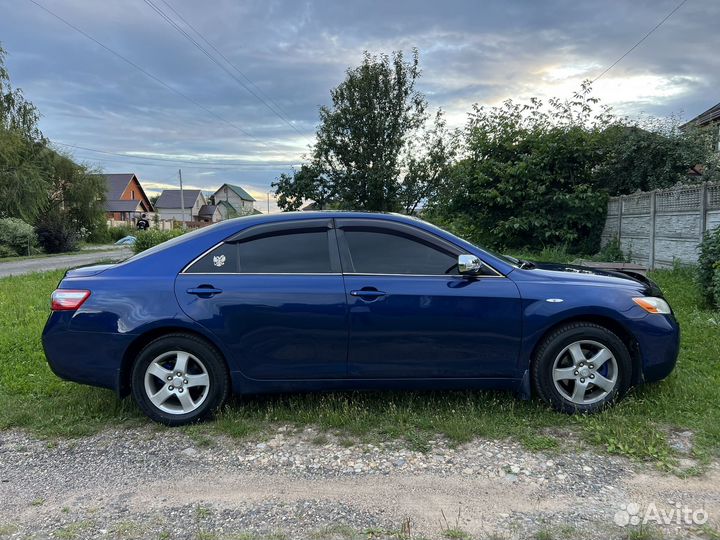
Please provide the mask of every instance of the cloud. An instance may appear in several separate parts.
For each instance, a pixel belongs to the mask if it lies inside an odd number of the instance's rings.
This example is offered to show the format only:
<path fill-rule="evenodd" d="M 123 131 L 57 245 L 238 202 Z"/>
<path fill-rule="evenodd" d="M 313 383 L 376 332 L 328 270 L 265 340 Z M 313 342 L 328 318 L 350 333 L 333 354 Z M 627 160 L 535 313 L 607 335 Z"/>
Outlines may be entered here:
<path fill-rule="evenodd" d="M 345 70 L 361 61 L 364 49 L 376 53 L 419 48 L 423 75 L 420 85 L 433 107 L 444 107 L 452 124 L 462 125 L 473 103 L 496 104 L 506 99 L 570 95 L 585 78 L 595 78 L 677 5 L 677 0 L 582 2 L 567 0 L 493 2 L 457 1 L 369 0 L 361 2 L 266 0 L 218 0 L 210 4 L 186 0 L 167 1 L 235 65 L 226 67 L 263 99 L 265 104 L 212 62 L 141 1 L 100 3 L 87 0 L 38 0 L 51 9 L 190 98 L 184 100 L 28 2 L 18 2 L 3 12 L 0 30 L 13 80 L 42 111 L 41 127 L 52 140 L 127 155 L 122 157 L 74 149 L 77 157 L 100 165 L 107 171 L 135 171 L 148 186 L 172 186 L 180 166 L 189 185 L 211 190 L 226 181 L 241 184 L 263 199 L 275 177 L 300 162 L 314 136 L 319 106 L 329 103 L 329 90 L 343 80 Z M 720 4 L 714 0 L 695 0 L 687 3 L 641 45 L 595 84 L 595 95 L 626 115 L 683 113 L 689 118 L 717 102 L 720 83 L 720 39 L 714 25 L 720 17 Z M 141 158 L 186 160 L 192 163 L 166 163 Z"/>

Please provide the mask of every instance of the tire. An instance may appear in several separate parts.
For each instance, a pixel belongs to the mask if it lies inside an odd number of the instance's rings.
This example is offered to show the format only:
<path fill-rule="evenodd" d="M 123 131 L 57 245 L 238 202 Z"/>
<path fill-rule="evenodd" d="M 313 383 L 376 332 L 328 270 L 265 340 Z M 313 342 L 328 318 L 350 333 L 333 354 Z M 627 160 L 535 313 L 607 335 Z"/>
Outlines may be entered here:
<path fill-rule="evenodd" d="M 134 363 L 131 378 L 132 395 L 135 401 L 147 416 L 157 422 L 170 426 L 178 426 L 201 421 L 207 418 L 226 401 L 229 391 L 229 375 L 227 367 L 219 352 L 203 340 L 188 334 L 177 333 L 163 336 L 152 341 L 141 350 Z"/>
<path fill-rule="evenodd" d="M 629 388 L 632 374 L 632 361 L 627 348 L 621 339 L 611 331 L 604 327 L 593 323 L 580 322 L 568 324 L 559 328 L 543 339 L 534 357 L 531 372 L 535 391 L 542 400 L 556 410 L 565 413 L 595 413 L 614 403 L 623 397 Z"/>

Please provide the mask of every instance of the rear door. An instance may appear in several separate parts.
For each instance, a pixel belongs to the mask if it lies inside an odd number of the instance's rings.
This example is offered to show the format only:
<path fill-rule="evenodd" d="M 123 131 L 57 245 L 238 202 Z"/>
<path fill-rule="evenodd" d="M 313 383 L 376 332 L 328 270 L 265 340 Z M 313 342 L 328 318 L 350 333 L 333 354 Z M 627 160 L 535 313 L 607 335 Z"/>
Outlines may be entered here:
<path fill-rule="evenodd" d="M 306 379 L 346 377 L 347 332 L 345 295 L 332 219 L 314 219 L 257 226 L 243 232 L 203 254 L 178 275 L 176 282 L 176 296 L 186 314 L 215 334 L 231 352 L 234 362 L 245 376 L 255 379 Z"/>
<path fill-rule="evenodd" d="M 521 334 L 521 310 L 519 292 L 514 282 L 487 266 L 485 275 L 470 278 L 459 275 L 456 263 L 460 248 L 421 229 L 388 221 L 364 219 L 336 219 L 349 313 L 350 332 L 348 358 L 349 376 L 356 378 L 445 378 L 516 377 Z"/>

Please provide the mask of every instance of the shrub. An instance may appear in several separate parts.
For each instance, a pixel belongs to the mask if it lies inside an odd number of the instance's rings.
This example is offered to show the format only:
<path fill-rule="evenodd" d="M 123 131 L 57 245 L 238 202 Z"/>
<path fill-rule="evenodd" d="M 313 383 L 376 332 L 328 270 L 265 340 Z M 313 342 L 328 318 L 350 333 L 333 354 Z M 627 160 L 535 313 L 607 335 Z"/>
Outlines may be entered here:
<path fill-rule="evenodd" d="M 715 266 L 713 277 L 713 297 L 715 306 L 720 307 L 720 261 Z"/>
<path fill-rule="evenodd" d="M 137 236 L 138 231 L 135 227 L 127 226 L 117 226 L 108 228 L 109 239 L 112 243 L 116 242 L 122 238 L 129 235 Z"/>
<path fill-rule="evenodd" d="M 171 239 L 184 234 L 185 230 L 179 229 L 174 229 L 166 231 L 155 229 L 150 229 L 143 231 L 133 231 L 137 239 L 134 248 L 135 253 L 139 253 L 154 246 Z"/>
<path fill-rule="evenodd" d="M 37 233 L 39 243 L 47 253 L 60 253 L 76 250 L 79 238 L 78 232 L 74 228 L 65 214 L 55 211 L 50 211 L 43 215 L 39 220 L 35 229 Z"/>
<path fill-rule="evenodd" d="M 5 218 L 0 220 L 0 256 L 4 257 L 22 255 L 27 255 L 36 252 L 37 238 L 34 228 L 29 224 L 17 218 Z"/>
<path fill-rule="evenodd" d="M 615 237 L 605 244 L 594 258 L 599 261 L 608 262 L 629 262 L 629 258 L 622 250 L 619 238 Z"/>
<path fill-rule="evenodd" d="M 713 231 L 706 232 L 700 246 L 700 253 L 698 261 L 698 282 L 700 289 L 700 293 L 704 301 L 709 305 L 714 305 L 720 308 L 720 303 L 718 303 L 716 297 L 713 293 L 714 285 L 714 279 L 717 268 L 720 263 L 720 227 L 716 227 Z"/>

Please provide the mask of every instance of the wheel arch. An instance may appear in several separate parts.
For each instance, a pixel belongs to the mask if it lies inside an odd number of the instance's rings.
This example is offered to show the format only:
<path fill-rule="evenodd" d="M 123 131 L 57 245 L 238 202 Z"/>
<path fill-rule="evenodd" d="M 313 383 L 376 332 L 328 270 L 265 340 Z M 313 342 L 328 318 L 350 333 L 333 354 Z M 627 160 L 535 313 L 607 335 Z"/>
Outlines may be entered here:
<path fill-rule="evenodd" d="M 169 325 L 150 328 L 137 336 L 130 344 L 125 351 L 118 374 L 117 392 L 120 397 L 124 397 L 130 394 L 131 388 L 131 381 L 132 367 L 135 360 L 142 349 L 147 345 L 156 339 L 171 334 L 183 334 L 190 335 L 201 340 L 211 347 L 217 352 L 224 362 L 232 379 L 232 370 L 227 358 L 222 349 L 215 341 L 205 334 L 196 330 L 180 325 Z"/>
<path fill-rule="evenodd" d="M 539 349 L 546 337 L 553 333 L 559 328 L 568 324 L 577 323 L 589 323 L 596 324 L 605 328 L 617 335 L 627 348 L 631 358 L 632 364 L 632 372 L 631 385 L 635 385 L 641 382 L 642 378 L 642 360 L 640 352 L 639 344 L 633 333 L 617 320 L 607 316 L 601 315 L 584 315 L 578 314 L 559 320 L 545 330 L 534 343 L 530 353 L 528 366 L 532 373 L 532 365 L 536 360 L 537 350 Z"/>

